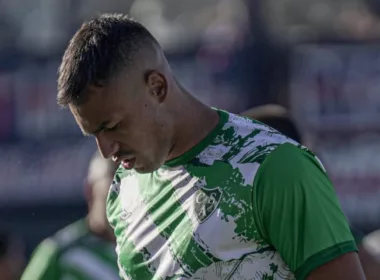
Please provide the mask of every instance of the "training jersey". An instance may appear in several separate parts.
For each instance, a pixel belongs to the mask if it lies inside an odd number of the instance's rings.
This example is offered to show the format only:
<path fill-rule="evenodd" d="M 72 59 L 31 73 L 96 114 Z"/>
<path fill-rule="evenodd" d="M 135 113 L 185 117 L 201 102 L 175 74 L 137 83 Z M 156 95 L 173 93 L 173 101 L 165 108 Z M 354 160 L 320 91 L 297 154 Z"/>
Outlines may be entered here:
<path fill-rule="evenodd" d="M 115 245 L 101 239 L 91 233 L 88 228 L 85 220 L 80 220 L 59 231 L 53 236 L 44 240 L 37 248 L 33 254 L 31 260 L 22 276 L 21 280 L 114 280 L 120 280 L 115 249 Z"/>
<path fill-rule="evenodd" d="M 107 216 L 116 236 L 119 268 L 124 279 L 139 280 L 150 279 L 161 280 L 184 279 L 213 280 L 219 279 L 254 280 L 304 279 L 316 268 L 346 253 L 357 249 L 346 219 L 340 208 L 336 194 L 323 166 L 316 156 L 304 147 L 262 123 L 219 110 L 220 121 L 213 131 L 198 144 L 181 156 L 167 162 L 155 172 L 142 174 L 120 167 L 117 171 L 108 196 L 107 207 Z"/>

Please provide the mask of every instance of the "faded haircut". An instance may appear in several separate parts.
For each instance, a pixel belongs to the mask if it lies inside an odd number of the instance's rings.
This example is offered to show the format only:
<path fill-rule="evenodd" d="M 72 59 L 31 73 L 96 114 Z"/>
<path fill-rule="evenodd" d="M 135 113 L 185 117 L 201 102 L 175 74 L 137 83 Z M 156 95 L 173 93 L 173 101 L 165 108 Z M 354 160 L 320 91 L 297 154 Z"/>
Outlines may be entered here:
<path fill-rule="evenodd" d="M 57 103 L 64 108 L 71 104 L 77 106 L 86 102 L 88 97 L 85 93 L 85 88 L 90 85 L 91 86 L 103 87 L 114 77 L 133 63 L 134 55 L 143 47 L 148 43 L 158 45 L 158 43 L 151 33 L 142 25 L 128 16 L 120 14 L 104 14 L 88 22 L 85 22 L 72 38 L 63 56 L 61 64 L 58 71 L 58 86 Z"/>

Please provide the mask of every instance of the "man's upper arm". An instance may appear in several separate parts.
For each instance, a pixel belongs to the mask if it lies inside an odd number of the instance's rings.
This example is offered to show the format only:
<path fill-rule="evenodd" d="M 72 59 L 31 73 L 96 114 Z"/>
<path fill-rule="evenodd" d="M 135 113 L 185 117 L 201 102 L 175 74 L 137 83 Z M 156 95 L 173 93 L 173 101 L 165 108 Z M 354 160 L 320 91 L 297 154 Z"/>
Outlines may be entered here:
<path fill-rule="evenodd" d="M 357 248 L 346 219 L 340 208 L 336 194 L 332 185 L 319 161 L 310 153 L 290 144 L 283 144 L 270 154 L 261 165 L 255 178 L 253 203 L 256 208 L 255 216 L 260 232 L 279 253 L 298 279 L 306 279 L 317 268 L 323 269 L 324 265 L 350 252 L 356 252 Z"/>
<path fill-rule="evenodd" d="M 310 273 L 306 280 L 338 279 L 357 280 L 362 280 L 366 279 L 362 268 L 360 262 L 358 255 L 354 252 L 350 252 L 339 257 L 319 267 Z"/>
<path fill-rule="evenodd" d="M 22 276 L 21 280 L 31 280 L 29 279 L 38 280 L 48 280 L 57 279 L 58 268 L 56 259 L 57 257 L 57 244 L 51 239 L 46 239 L 37 247 L 32 256 L 30 261 L 25 270 Z"/>

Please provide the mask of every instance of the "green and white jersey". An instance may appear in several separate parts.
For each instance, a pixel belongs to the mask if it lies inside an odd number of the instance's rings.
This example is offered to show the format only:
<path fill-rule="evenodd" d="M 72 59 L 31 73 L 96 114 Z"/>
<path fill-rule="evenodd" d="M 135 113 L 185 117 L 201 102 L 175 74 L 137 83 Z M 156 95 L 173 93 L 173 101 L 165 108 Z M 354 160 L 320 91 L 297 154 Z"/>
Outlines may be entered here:
<path fill-rule="evenodd" d="M 195 279 L 200 280 L 228 279 L 251 280 L 305 279 L 309 273 L 319 266 L 357 248 L 344 215 L 341 210 L 334 190 L 320 161 L 305 148 L 274 130 L 260 123 L 219 110 L 220 123 L 207 137 L 185 154 L 168 162 L 158 170 L 149 174 L 139 174 L 132 170 L 118 169 L 111 187 L 107 204 L 107 215 L 117 238 L 118 263 L 124 279 L 143 280 Z"/>
<path fill-rule="evenodd" d="M 31 260 L 23 274 L 21 280 L 116 280 L 120 280 L 115 249 L 115 245 L 105 241 L 93 235 L 88 228 L 85 220 L 81 220 L 61 230 L 52 237 L 45 240 L 39 245 L 33 254 Z"/>

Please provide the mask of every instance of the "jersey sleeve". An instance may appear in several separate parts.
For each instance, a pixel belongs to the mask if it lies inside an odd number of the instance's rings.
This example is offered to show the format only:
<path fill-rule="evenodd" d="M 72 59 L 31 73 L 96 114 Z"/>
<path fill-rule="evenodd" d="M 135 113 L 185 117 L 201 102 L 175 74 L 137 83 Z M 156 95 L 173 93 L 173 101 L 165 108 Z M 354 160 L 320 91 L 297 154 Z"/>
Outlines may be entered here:
<path fill-rule="evenodd" d="M 281 145 L 268 155 L 260 167 L 255 178 L 253 195 L 254 213 L 260 233 L 280 254 L 289 267 L 294 273 L 297 279 L 306 279 L 307 275 L 320 266 L 342 255 L 352 251 L 358 251 L 346 219 L 340 207 L 336 193 L 320 161 L 311 153 L 288 143 Z"/>
<path fill-rule="evenodd" d="M 57 260 L 57 246 L 55 242 L 51 239 L 46 239 L 38 246 L 32 255 L 31 259 L 24 272 L 20 280 L 31 280 L 29 279 L 38 280 L 47 280 L 58 279 L 59 271 Z"/>

